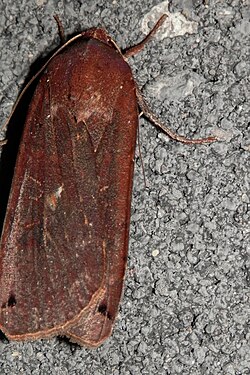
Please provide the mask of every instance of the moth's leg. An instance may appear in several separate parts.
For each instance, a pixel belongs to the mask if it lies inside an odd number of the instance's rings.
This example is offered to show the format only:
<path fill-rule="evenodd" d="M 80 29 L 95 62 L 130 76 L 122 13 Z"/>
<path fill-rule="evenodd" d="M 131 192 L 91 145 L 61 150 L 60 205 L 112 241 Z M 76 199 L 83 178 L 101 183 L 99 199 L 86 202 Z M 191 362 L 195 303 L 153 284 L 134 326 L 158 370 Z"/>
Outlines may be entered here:
<path fill-rule="evenodd" d="M 181 136 L 175 133 L 160 121 L 149 108 L 140 90 L 137 85 L 136 89 L 136 93 L 138 102 L 138 104 L 145 117 L 152 123 L 157 127 L 158 127 L 171 138 L 177 141 L 188 144 L 197 144 L 210 143 L 218 140 L 219 139 L 215 137 L 211 137 L 196 139 L 190 139 L 183 136 Z"/>

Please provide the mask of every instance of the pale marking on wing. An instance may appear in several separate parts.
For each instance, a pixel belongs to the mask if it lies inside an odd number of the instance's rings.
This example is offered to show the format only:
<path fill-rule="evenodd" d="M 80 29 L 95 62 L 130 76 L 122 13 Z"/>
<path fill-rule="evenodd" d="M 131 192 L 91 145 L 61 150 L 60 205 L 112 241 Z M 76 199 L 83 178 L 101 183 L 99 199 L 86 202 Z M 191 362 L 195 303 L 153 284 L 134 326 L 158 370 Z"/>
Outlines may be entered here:
<path fill-rule="evenodd" d="M 94 106 L 91 102 L 91 106 L 89 106 L 89 111 L 87 110 L 86 109 L 83 113 L 82 111 L 78 117 L 77 115 L 77 120 L 78 122 L 83 121 L 84 125 L 85 124 L 91 140 L 92 142 L 94 154 L 98 151 L 104 135 L 107 130 L 111 124 L 112 122 L 114 110 L 116 107 L 116 103 L 120 94 L 120 93 L 123 88 L 123 85 L 120 85 L 119 88 L 120 90 L 115 90 L 115 95 L 113 91 L 108 94 L 113 98 L 115 98 L 113 105 L 109 107 L 109 111 L 105 111 L 101 114 L 103 119 L 106 119 L 103 121 L 107 124 L 106 125 L 103 129 L 103 131 L 97 142 L 97 144 L 95 148 L 92 136 L 90 131 L 89 131 L 87 123 L 88 119 L 93 112 L 96 112 L 96 108 L 100 108 L 99 107 L 103 108 L 104 106 L 101 100 L 102 100 L 102 96 L 100 93 L 99 95 L 95 94 L 94 99 L 95 97 Z"/>
<path fill-rule="evenodd" d="M 107 191 L 105 190 L 109 189 L 109 185 L 106 185 L 100 188 L 100 192 Z"/>
<path fill-rule="evenodd" d="M 55 211 L 59 200 L 64 189 L 64 184 L 63 184 L 57 188 L 54 192 L 46 196 L 45 200 L 48 207 L 53 211 Z"/>
<path fill-rule="evenodd" d="M 40 192 L 36 197 L 34 197 L 31 195 L 29 195 L 29 198 L 30 200 L 39 201 L 39 200 L 43 195 L 42 183 L 37 179 L 27 174 L 28 173 L 27 170 L 26 170 L 23 183 L 22 185 L 24 191 L 24 186 L 26 183 L 28 184 L 27 180 L 28 181 L 29 180 L 37 185 Z M 35 192 L 39 191 L 36 188 Z"/>
<path fill-rule="evenodd" d="M 40 186 L 42 186 L 42 183 L 37 179 L 29 175 L 30 176 L 27 176 L 30 180 L 34 182 Z"/>
<path fill-rule="evenodd" d="M 86 214 L 84 214 L 84 224 L 87 225 L 89 224 L 88 217 L 87 218 Z"/>

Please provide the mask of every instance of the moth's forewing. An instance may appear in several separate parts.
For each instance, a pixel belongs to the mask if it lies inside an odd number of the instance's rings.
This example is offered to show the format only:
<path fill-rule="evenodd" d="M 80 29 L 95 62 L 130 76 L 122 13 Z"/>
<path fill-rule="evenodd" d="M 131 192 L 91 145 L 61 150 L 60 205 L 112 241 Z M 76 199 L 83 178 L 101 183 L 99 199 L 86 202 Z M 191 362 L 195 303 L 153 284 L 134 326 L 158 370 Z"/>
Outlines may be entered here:
<path fill-rule="evenodd" d="M 122 289 L 127 253 L 134 152 L 137 124 L 137 106 L 134 83 L 130 69 L 119 52 L 105 40 L 83 38 L 69 45 L 53 58 L 42 74 L 29 108 L 14 175 L 1 242 L 0 265 L 0 327 L 9 338 L 15 340 L 42 338 L 64 332 L 81 344 L 96 346 L 110 334 L 117 311 Z"/>

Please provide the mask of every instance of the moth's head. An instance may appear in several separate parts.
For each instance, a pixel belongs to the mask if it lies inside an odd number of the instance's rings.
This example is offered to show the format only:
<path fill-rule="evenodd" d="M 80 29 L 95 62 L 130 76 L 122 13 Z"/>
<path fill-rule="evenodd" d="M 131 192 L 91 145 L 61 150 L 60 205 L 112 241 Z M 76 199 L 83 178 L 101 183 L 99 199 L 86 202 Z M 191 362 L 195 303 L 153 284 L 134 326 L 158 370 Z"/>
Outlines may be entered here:
<path fill-rule="evenodd" d="M 85 38 L 93 38 L 98 40 L 102 42 L 118 49 L 119 51 L 119 49 L 116 44 L 108 34 L 105 29 L 97 28 L 92 28 L 88 30 L 81 33 L 81 35 Z"/>

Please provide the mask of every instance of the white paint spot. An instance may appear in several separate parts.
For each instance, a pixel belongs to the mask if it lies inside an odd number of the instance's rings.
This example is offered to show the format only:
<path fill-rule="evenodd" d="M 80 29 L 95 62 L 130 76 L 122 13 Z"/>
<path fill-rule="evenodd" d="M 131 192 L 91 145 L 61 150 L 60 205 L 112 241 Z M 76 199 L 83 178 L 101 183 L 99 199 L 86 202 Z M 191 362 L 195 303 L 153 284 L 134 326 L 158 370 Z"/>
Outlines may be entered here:
<path fill-rule="evenodd" d="M 229 142 L 234 136 L 234 132 L 231 130 L 224 130 L 220 128 L 216 127 L 213 128 L 213 133 L 212 135 L 218 138 L 218 140 L 226 142 Z"/>
<path fill-rule="evenodd" d="M 149 13 L 145 15 L 143 19 L 141 28 L 144 33 L 148 34 L 152 27 L 158 20 L 163 14 L 167 14 L 167 18 L 164 23 L 161 27 L 159 31 L 155 34 L 154 38 L 158 40 L 162 40 L 168 37 L 172 38 L 177 36 L 181 36 L 186 34 L 190 34 L 197 33 L 198 23 L 194 21 L 189 21 L 184 15 L 179 12 L 174 13 L 170 13 L 168 9 L 169 4 L 169 0 L 166 0 L 157 5 L 153 7 Z M 149 22 L 151 24 L 149 27 Z"/>
<path fill-rule="evenodd" d="M 152 251 L 152 255 L 153 257 L 157 257 L 159 255 L 159 251 L 160 250 L 156 249 Z"/>
<path fill-rule="evenodd" d="M 241 201 L 245 203 L 249 203 L 250 201 L 248 195 L 245 193 L 243 193 L 241 197 Z"/>
<path fill-rule="evenodd" d="M 22 357 L 22 356 L 20 352 L 19 351 L 16 351 L 12 352 L 12 357 L 16 358 L 17 356 L 20 360 Z"/>
<path fill-rule="evenodd" d="M 203 82 L 205 81 L 203 77 L 193 72 L 185 71 L 180 73 L 173 76 L 160 78 L 155 82 L 147 86 L 147 90 L 150 96 L 156 97 L 160 99 L 164 98 L 166 100 L 170 100 L 176 102 L 178 102 L 193 93 L 193 90 L 197 87 Z"/>
<path fill-rule="evenodd" d="M 248 145 L 242 145 L 242 147 L 245 151 L 250 152 L 250 144 L 246 144 Z"/>
<path fill-rule="evenodd" d="M 38 0 L 36 1 L 38 6 L 41 6 L 45 4 L 47 0 Z"/>

